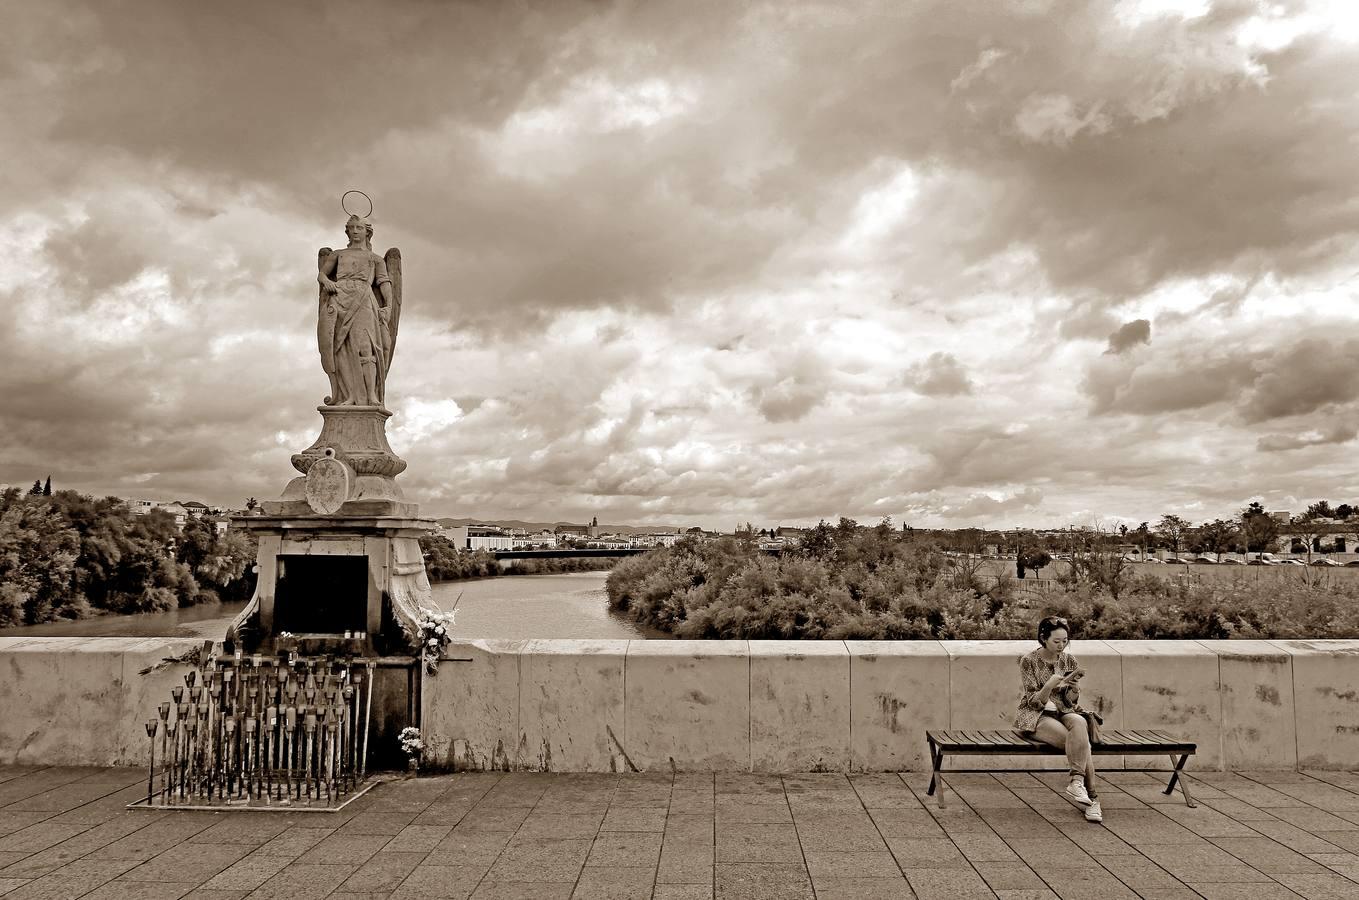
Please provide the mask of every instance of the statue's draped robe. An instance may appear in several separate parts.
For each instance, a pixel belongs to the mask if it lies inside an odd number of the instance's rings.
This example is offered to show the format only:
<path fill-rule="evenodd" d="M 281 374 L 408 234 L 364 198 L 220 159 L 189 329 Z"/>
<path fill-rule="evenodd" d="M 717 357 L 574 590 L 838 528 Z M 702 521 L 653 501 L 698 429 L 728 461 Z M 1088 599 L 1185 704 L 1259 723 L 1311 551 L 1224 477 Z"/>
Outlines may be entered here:
<path fill-rule="evenodd" d="M 395 335 L 393 329 L 380 318 L 377 294 L 381 284 L 391 282 L 385 258 L 363 248 L 345 248 L 328 255 L 320 261 L 323 273 L 330 268 L 332 258 L 335 269 L 333 279 L 339 288 L 335 294 L 322 296 L 318 338 L 323 366 L 331 380 L 332 394 L 328 402 L 333 405 L 383 405 L 386 379 Z M 365 381 L 364 364 L 368 359 L 373 366 L 373 395 Z"/>

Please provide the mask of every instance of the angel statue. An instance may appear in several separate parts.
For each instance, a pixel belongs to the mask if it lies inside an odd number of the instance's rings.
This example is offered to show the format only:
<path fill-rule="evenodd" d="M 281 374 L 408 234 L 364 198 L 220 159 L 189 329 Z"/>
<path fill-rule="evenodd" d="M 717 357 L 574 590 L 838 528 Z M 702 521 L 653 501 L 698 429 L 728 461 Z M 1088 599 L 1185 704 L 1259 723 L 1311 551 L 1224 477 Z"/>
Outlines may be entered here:
<path fill-rule="evenodd" d="M 347 247 L 338 251 L 322 247 L 318 256 L 320 294 L 317 338 L 323 367 L 330 381 L 330 395 L 325 398 L 326 405 L 384 406 L 385 383 L 396 341 L 401 307 L 401 257 L 398 248 L 389 249 L 384 258 L 371 251 L 372 224 L 365 219 L 352 214 L 346 223 Z"/>

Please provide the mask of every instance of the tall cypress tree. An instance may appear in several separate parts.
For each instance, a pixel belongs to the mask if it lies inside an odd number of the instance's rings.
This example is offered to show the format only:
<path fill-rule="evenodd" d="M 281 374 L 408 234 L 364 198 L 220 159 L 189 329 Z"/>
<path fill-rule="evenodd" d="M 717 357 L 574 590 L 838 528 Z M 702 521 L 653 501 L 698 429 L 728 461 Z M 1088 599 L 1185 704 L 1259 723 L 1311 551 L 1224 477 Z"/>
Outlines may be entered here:
<path fill-rule="evenodd" d="M 43 487 L 42 492 L 42 496 L 51 496 L 52 492 L 51 483 L 51 476 L 49 474 Z"/>

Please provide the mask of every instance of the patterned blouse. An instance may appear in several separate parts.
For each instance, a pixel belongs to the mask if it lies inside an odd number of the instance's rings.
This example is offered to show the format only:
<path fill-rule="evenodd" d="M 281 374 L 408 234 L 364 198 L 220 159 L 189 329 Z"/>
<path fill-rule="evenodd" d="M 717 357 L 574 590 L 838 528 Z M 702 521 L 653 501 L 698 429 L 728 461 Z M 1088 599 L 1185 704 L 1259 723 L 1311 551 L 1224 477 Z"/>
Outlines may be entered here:
<path fill-rule="evenodd" d="M 1018 658 L 1018 663 L 1021 673 L 1022 688 L 1014 727 L 1021 731 L 1029 732 L 1035 730 L 1044 705 L 1038 701 L 1037 695 L 1048 679 L 1055 673 L 1065 675 L 1079 668 L 1075 658 L 1068 653 L 1062 651 L 1055 665 L 1043 660 L 1040 648 Z M 1049 700 L 1060 713 L 1074 712 L 1074 707 L 1066 705 L 1062 696 L 1055 689 L 1050 695 Z"/>

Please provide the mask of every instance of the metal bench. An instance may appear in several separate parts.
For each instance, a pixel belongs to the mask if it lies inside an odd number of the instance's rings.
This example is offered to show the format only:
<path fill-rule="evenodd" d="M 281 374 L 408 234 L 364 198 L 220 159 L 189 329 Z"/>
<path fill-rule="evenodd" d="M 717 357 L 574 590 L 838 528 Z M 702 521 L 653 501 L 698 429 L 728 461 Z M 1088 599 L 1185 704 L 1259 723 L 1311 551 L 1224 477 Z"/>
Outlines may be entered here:
<path fill-rule="evenodd" d="M 934 795 L 937 783 L 939 787 L 938 806 L 945 807 L 943 775 L 957 773 L 1055 771 L 1026 769 L 941 769 L 945 755 L 1064 755 L 1064 751 L 1015 730 L 991 731 L 926 731 L 932 763 L 932 776 L 927 795 Z M 1188 758 L 1196 752 L 1196 743 L 1181 741 L 1162 731 L 1103 730 L 1101 743 L 1092 745 L 1093 755 L 1151 755 L 1168 754 L 1173 765 L 1168 783 L 1163 793 L 1170 795 L 1178 782 L 1187 806 L 1195 807 L 1185 780 L 1180 777 Z M 1149 772 L 1167 772 L 1164 768 L 1130 768 L 1116 771 Z"/>

